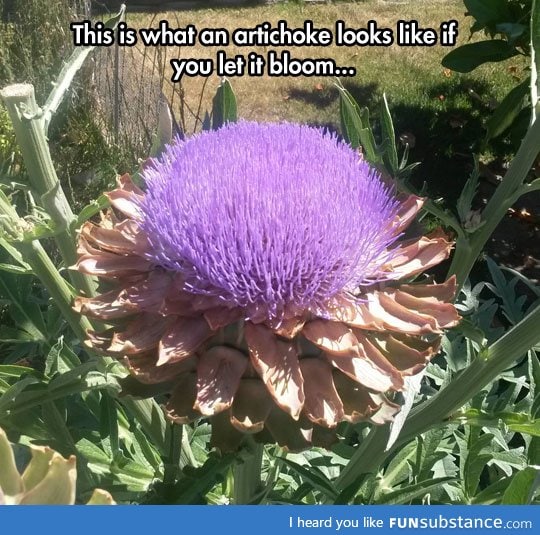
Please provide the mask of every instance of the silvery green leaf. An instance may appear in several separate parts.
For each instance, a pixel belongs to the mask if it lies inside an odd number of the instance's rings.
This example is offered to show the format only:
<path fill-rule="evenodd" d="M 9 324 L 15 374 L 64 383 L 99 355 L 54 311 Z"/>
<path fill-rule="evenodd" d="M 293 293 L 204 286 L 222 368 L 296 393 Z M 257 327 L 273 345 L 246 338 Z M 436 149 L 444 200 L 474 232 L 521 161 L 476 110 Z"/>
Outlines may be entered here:
<path fill-rule="evenodd" d="M 460 194 L 456 206 L 461 222 L 465 223 L 472 209 L 472 203 L 476 194 L 478 186 L 479 174 L 478 158 L 474 157 L 474 168 Z"/>
<path fill-rule="evenodd" d="M 442 484 L 451 482 L 455 478 L 444 477 L 439 479 L 431 478 L 428 480 L 404 487 L 400 489 L 381 496 L 377 501 L 378 504 L 390 504 L 394 505 L 403 504 L 407 504 L 416 499 L 428 496 L 431 493 L 440 489 Z"/>
<path fill-rule="evenodd" d="M 425 368 L 423 371 L 413 376 L 404 377 L 404 402 L 398 414 L 394 418 L 390 426 L 390 435 L 384 451 L 389 451 L 398 438 L 401 430 L 409 413 L 412 408 L 416 394 L 420 391 L 420 386 L 425 373 Z"/>
<path fill-rule="evenodd" d="M 236 98 L 230 83 L 226 78 L 223 78 L 217 90 L 213 100 L 212 111 L 212 129 L 216 130 L 228 122 L 237 122 L 237 105 Z"/>
<path fill-rule="evenodd" d="M 530 504 L 534 498 L 540 486 L 540 466 L 530 466 L 518 472 L 513 476 L 512 481 L 504 494 L 501 503 L 505 505 L 523 505 Z"/>
<path fill-rule="evenodd" d="M 0 459 L 2 459 L 2 463 L 0 465 L 0 489 L 3 495 L 3 499 L 7 502 L 9 497 L 13 497 L 18 495 L 24 491 L 24 484 L 17 470 L 12 449 L 5 432 L 0 427 Z"/>
<path fill-rule="evenodd" d="M 417 445 L 414 440 L 399 450 L 390 462 L 381 480 L 381 486 L 391 488 L 408 479 L 411 474 L 411 467 L 416 453 Z"/>

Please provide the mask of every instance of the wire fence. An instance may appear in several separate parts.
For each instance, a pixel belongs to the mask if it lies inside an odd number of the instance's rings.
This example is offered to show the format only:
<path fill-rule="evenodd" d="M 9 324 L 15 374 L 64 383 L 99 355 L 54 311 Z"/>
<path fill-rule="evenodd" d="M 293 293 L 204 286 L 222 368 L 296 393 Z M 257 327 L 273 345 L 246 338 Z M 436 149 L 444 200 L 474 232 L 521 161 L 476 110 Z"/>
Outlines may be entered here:
<path fill-rule="evenodd" d="M 132 47 L 116 46 L 98 48 L 93 57 L 91 84 L 101 125 L 111 142 L 130 149 L 137 158 L 147 155 L 157 128 L 160 110 L 164 102 L 169 106 L 178 128 L 186 133 L 196 131 L 202 124 L 205 111 L 203 104 L 206 93 L 208 78 L 199 86 L 197 96 L 190 93 L 187 100 L 184 84 L 170 82 L 170 59 L 181 57 L 182 47 L 145 46 L 139 42 Z M 159 11 L 167 10 L 167 17 L 171 27 L 185 26 L 186 10 L 205 7 L 225 7 L 270 3 L 276 0 L 197 0 L 163 1 L 133 0 L 129 2 L 129 9 L 155 12 L 145 26 L 156 27 L 163 16 Z M 93 3 L 94 8 L 98 7 L 111 13 L 118 8 L 121 1 L 103 1 Z M 129 27 L 132 13 L 128 11 L 126 21 Z"/>
<path fill-rule="evenodd" d="M 160 108 L 163 102 L 167 101 L 175 116 L 180 117 L 179 123 L 182 127 L 186 127 L 183 89 L 181 84 L 172 84 L 168 78 L 169 61 L 173 56 L 171 50 L 165 47 L 146 47 L 139 43 L 130 47 L 121 46 L 101 47 L 97 48 L 93 56 L 91 66 L 91 88 L 100 122 L 110 141 L 130 149 L 138 157 L 144 157 L 152 143 L 152 137 L 157 127 Z M 171 25 L 180 21 L 171 20 Z M 129 25 L 129 14 L 126 21 Z M 149 26 L 154 23 L 155 16 Z"/>
<path fill-rule="evenodd" d="M 139 43 L 131 47 L 122 46 L 96 47 L 85 67 L 74 82 L 69 98 L 85 102 L 91 109 L 92 116 L 107 142 L 128 152 L 128 159 L 134 161 L 147 155 L 158 123 L 159 111 L 163 102 L 167 101 L 181 129 L 195 130 L 201 121 L 201 106 L 189 107 L 184 98 L 183 84 L 173 84 L 170 80 L 170 59 L 181 54 L 181 49 L 161 46 L 146 47 Z M 35 86 L 38 101 L 43 103 L 51 88 L 50 84 L 60 70 L 62 64 L 73 51 L 73 41 L 69 27 L 70 22 L 91 18 L 93 3 L 89 0 L 0 0 L 0 85 L 19 82 L 29 82 Z M 168 14 L 170 25 L 180 26 L 182 9 Z M 159 23 L 162 16 L 157 14 L 150 17 L 149 27 Z M 127 24 L 134 15 L 130 13 L 126 17 Z"/>
<path fill-rule="evenodd" d="M 170 59 L 181 57 L 181 47 L 145 46 L 139 42 L 133 46 L 96 47 L 87 65 L 72 87 L 71 99 L 84 99 L 92 109 L 92 116 L 107 142 L 129 152 L 128 159 L 134 161 L 147 155 L 158 123 L 159 112 L 165 100 L 168 104 L 181 130 L 191 132 L 200 128 L 206 108 L 207 79 L 196 85 L 189 85 L 189 99 L 183 82 L 173 84 L 170 80 Z M 73 41 L 69 27 L 70 22 L 90 19 L 96 12 L 113 14 L 122 3 L 117 0 L 0 0 L 0 84 L 29 81 L 35 85 L 38 101 L 42 102 L 50 90 L 50 84 L 73 49 Z M 151 11 L 156 14 L 145 14 L 147 27 L 156 27 L 164 16 L 157 11 L 169 9 L 167 17 L 171 27 L 185 27 L 186 10 L 210 6 L 223 8 L 241 5 L 267 3 L 275 0 L 186 0 L 168 1 L 130 0 L 129 9 Z M 128 11 L 125 22 L 129 25 L 132 18 L 138 16 Z M 25 79 L 20 79 L 23 72 Z"/>

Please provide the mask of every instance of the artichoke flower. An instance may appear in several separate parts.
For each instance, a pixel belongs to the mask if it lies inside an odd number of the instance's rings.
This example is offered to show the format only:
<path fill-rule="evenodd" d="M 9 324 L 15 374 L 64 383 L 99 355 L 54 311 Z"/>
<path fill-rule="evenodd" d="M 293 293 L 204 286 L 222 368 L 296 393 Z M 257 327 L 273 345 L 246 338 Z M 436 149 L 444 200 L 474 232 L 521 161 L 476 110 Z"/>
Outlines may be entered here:
<path fill-rule="evenodd" d="M 80 232 L 78 270 L 106 281 L 107 291 L 96 297 L 79 297 L 74 304 L 79 312 L 112 325 L 107 331 L 88 333 L 88 343 L 97 351 L 123 359 L 134 377 L 145 384 L 167 383 L 172 390 L 165 409 L 172 420 L 184 424 L 206 416 L 212 423 L 212 445 L 224 451 L 237 449 L 246 433 L 263 442 L 275 442 L 294 452 L 315 445 L 328 447 L 336 440 L 336 427 L 341 421 L 386 423 L 400 410 L 386 395 L 404 389 L 404 378 L 418 373 L 438 351 L 443 330 L 457 324 L 459 317 L 452 303 L 457 283 L 410 282 L 414 277 L 448 257 L 452 244 L 442 231 L 404 241 L 403 234 L 422 206 L 421 197 L 398 195 L 362 157 L 335 136 L 319 129 L 301 125 L 241 122 L 172 143 L 143 171 L 144 192 L 125 175 L 119 179 L 119 187 L 107 194 L 112 207 L 99 224 L 85 223 Z"/>
<path fill-rule="evenodd" d="M 38 446 L 30 446 L 32 457 L 21 476 L 18 471 L 11 446 L 4 431 L 0 427 L 0 505 L 74 505 L 76 495 L 76 460 L 73 455 L 67 460 L 50 448 Z M 110 505 L 115 503 L 111 495 L 105 490 L 95 489 L 87 505 Z"/>

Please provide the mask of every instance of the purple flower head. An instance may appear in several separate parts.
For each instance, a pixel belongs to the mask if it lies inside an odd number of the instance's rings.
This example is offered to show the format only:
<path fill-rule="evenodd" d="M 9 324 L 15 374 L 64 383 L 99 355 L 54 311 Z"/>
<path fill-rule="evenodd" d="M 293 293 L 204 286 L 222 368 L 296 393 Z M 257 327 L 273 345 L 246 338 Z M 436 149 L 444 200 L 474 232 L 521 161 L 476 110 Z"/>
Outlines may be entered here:
<path fill-rule="evenodd" d="M 150 260 L 157 265 L 180 274 L 186 291 L 219 298 L 228 308 L 242 307 L 246 318 L 281 319 L 320 307 L 341 290 L 366 284 L 388 247 L 396 238 L 391 226 L 398 205 L 389 187 L 385 186 L 376 172 L 354 151 L 334 135 L 317 128 L 292 124 L 264 124 L 240 122 L 175 143 L 167 147 L 160 161 L 145 172 L 147 192 L 141 205 L 143 216 L 142 228 L 148 237 L 151 247 Z"/>

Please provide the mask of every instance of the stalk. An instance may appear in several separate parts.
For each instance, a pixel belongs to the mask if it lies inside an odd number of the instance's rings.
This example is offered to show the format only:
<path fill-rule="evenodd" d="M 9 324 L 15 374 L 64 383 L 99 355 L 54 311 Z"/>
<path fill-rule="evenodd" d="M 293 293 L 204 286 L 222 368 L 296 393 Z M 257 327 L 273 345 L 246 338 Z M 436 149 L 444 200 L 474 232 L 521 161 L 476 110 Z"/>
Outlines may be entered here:
<path fill-rule="evenodd" d="M 233 467 L 234 485 L 233 496 L 234 504 L 239 505 L 250 504 L 253 500 L 261 487 L 261 478 L 263 451 L 263 445 L 251 442 L 249 452 L 241 456 L 241 461 Z"/>
<path fill-rule="evenodd" d="M 164 470 L 163 483 L 166 485 L 174 485 L 178 477 L 183 440 L 182 441 L 183 430 L 183 426 L 170 423 L 169 425 L 170 429 L 169 436 L 169 450 L 167 458 L 164 461 Z"/>
<path fill-rule="evenodd" d="M 523 182 L 531 168 L 540 150 L 540 121 L 537 120 L 532 124 L 524 138 L 515 157 L 512 161 L 505 176 L 488 203 L 482 214 L 482 225 L 471 235 L 469 239 L 465 238 L 458 239 L 454 256 L 448 275 L 456 274 L 459 287 L 463 285 L 473 266 L 489 238 L 516 199 L 516 194 L 523 186 Z"/>
<path fill-rule="evenodd" d="M 19 144 L 31 186 L 38 195 L 40 204 L 46 211 L 51 218 L 57 232 L 54 237 L 65 265 L 69 267 L 76 262 L 75 231 L 73 225 L 76 219 L 73 213 L 58 179 L 50 154 L 46 136 L 44 116 L 41 109 L 37 105 L 33 86 L 29 84 L 15 84 L 2 89 L 0 93 L 11 119 L 18 144 Z M 78 272 L 70 272 L 70 279 L 75 286 L 89 296 L 93 295 L 95 286 L 91 278 Z"/>
<path fill-rule="evenodd" d="M 392 451 L 434 426 L 440 424 L 454 412 L 464 405 L 502 372 L 532 347 L 540 341 L 540 305 L 488 348 L 484 358 L 478 358 L 466 369 L 459 374 L 443 389 L 430 399 L 413 409 L 402 430 L 399 439 L 389 451 L 385 451 L 389 433 L 389 425 L 373 429 L 349 462 L 335 482 L 336 488 L 341 491 L 359 481 L 362 475 L 375 472 Z"/>
<path fill-rule="evenodd" d="M 65 279 L 62 277 L 39 241 L 35 240 L 29 241 L 17 241 L 16 238 L 24 224 L 24 220 L 19 218 L 14 208 L 7 200 L 4 195 L 0 193 L 0 215 L 5 219 L 5 223 L 8 234 L 12 234 L 15 239 L 9 243 L 20 253 L 24 260 L 31 268 L 34 275 L 39 279 L 59 308 L 63 316 L 79 340 L 84 340 L 86 336 L 86 330 L 92 327 L 88 319 L 76 313 L 72 308 L 73 294 Z"/>
<path fill-rule="evenodd" d="M 73 295 L 65 281 L 59 273 L 44 249 L 38 241 L 24 242 L 17 247 L 21 252 L 27 262 L 32 268 L 33 273 L 37 276 L 46 289 L 53 300 L 60 310 L 63 316 L 79 340 L 83 341 L 86 337 L 86 330 L 93 328 L 87 318 L 76 313 L 72 308 Z"/>
<path fill-rule="evenodd" d="M 488 384 L 494 380 L 532 347 L 540 341 L 540 306 L 537 306 L 533 311 L 494 343 L 488 350 L 486 358 L 478 358 L 465 370 L 454 378 L 448 386 L 425 403 L 413 410 L 403 429 L 399 444 L 409 440 L 438 422 L 446 418 L 461 407 Z"/>

